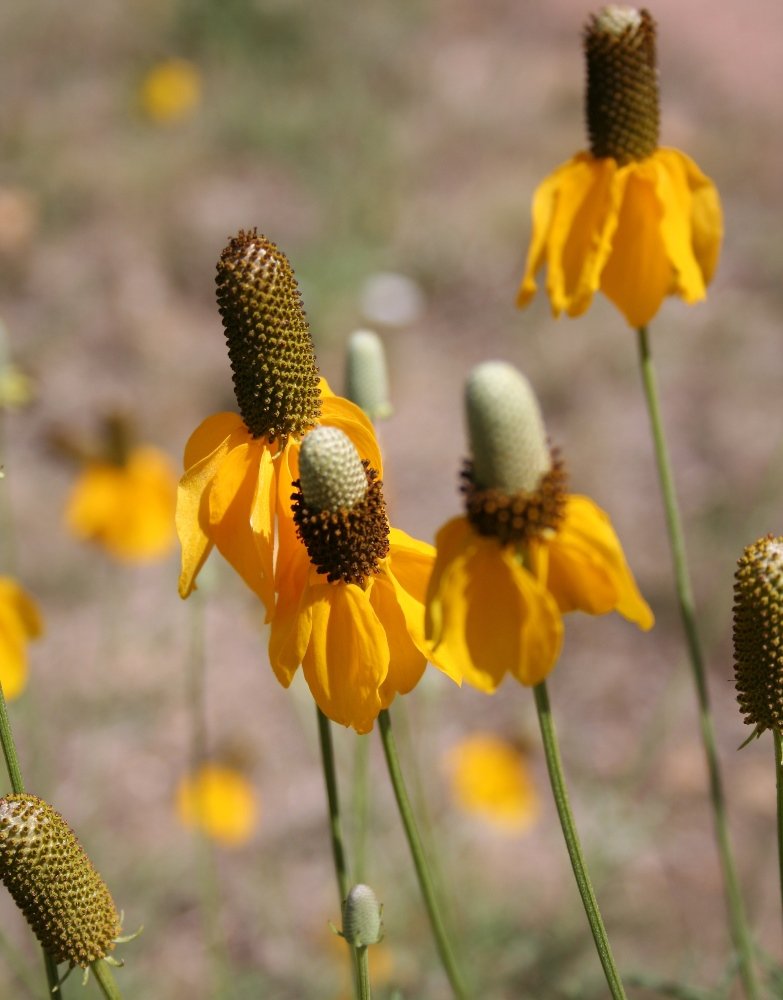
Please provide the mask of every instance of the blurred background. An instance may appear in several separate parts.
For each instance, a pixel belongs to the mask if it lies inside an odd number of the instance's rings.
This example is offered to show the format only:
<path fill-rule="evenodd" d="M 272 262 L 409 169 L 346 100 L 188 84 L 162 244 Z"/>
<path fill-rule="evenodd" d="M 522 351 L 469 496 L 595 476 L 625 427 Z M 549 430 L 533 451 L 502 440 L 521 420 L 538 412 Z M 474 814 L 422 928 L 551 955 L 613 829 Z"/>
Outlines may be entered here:
<path fill-rule="evenodd" d="M 167 453 L 178 472 L 185 440 L 203 418 L 235 404 L 213 287 L 220 249 L 239 228 L 257 227 L 286 251 L 299 278 L 322 372 L 341 390 L 346 338 L 358 326 L 377 329 L 387 345 L 395 413 L 381 428 L 387 498 L 395 524 L 426 540 L 459 508 L 458 471 L 465 452 L 460 391 L 469 368 L 490 356 L 513 362 L 534 381 L 551 434 L 566 456 L 573 491 L 589 493 L 610 513 L 658 626 L 645 636 L 617 617 L 568 619 L 565 651 L 549 686 L 578 822 L 622 971 L 716 988 L 727 970 L 729 947 L 694 701 L 685 658 L 632 331 L 601 297 L 580 320 L 553 320 L 543 294 L 522 314 L 513 305 L 529 238 L 531 193 L 546 173 L 583 146 L 581 29 L 590 8 L 576 2 L 400 0 L 320 5 L 294 0 L 108 0 L 78 4 L 29 0 L 0 7 L 0 313 L 6 364 L 25 386 L 2 416 L 2 573 L 16 577 L 38 602 L 46 632 L 30 649 L 28 688 L 10 707 L 27 785 L 66 815 L 110 885 L 129 932 L 144 924 L 143 936 L 120 950 L 127 963 L 116 979 L 130 999 L 348 997 L 344 947 L 327 925 L 339 921 L 312 702 L 303 683 L 285 692 L 270 673 L 260 605 L 216 555 L 190 602 L 177 597 L 178 552 L 137 564 L 79 539 L 66 525 L 65 510 L 86 457 L 103 448 L 106 422 Z M 719 271 L 704 304 L 665 303 L 651 330 L 685 521 L 740 871 L 753 928 L 774 959 L 781 960 L 772 740 L 735 750 L 748 734 L 733 700 L 731 642 L 732 573 L 744 546 L 767 532 L 782 533 L 781 407 L 783 287 L 781 283 L 783 8 L 773 0 L 737 5 L 658 2 L 663 144 L 684 148 L 719 185 L 727 236 Z M 508 681 L 496 698 L 455 688 L 433 670 L 395 715 L 406 769 L 422 812 L 460 954 L 482 997 L 595 998 L 606 995 L 551 804 L 531 694 Z M 371 958 L 378 996 L 447 998 L 376 741 L 372 738 L 372 825 L 365 876 L 384 903 L 386 939 Z M 511 741 L 541 800 L 525 821 L 507 830 L 461 804 L 453 789 L 453 749 L 479 732 Z M 174 801 L 199 739 L 237 769 L 252 783 L 256 817 L 232 846 L 183 826 Z M 25 925 L 5 893 L 0 900 L 0 997 L 28 996 L 24 975 L 43 986 L 40 959 Z M 335 733 L 349 818 L 355 739 Z M 82 995 L 77 974 L 62 995 Z"/>

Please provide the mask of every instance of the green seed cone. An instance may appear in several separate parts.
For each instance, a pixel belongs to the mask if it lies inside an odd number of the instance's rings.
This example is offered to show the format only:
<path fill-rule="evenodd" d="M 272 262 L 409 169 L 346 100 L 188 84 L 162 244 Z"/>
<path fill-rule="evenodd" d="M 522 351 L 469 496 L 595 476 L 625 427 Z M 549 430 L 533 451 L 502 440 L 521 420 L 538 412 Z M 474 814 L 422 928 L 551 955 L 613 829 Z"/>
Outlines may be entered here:
<path fill-rule="evenodd" d="M 120 918 L 108 889 L 71 829 L 60 814 L 44 801 L 31 794 L 13 794 L 0 799 L 0 876 L 43 947 L 56 963 L 67 961 L 85 968 L 111 951 L 121 931 Z"/>
<path fill-rule="evenodd" d="M 646 158 L 657 150 L 659 138 L 659 91 L 656 61 L 656 24 L 647 11 L 621 6 L 609 6 L 590 18 L 584 31 L 584 49 L 587 63 L 586 116 L 591 152 L 597 158 L 613 157 L 620 165 Z"/>
<path fill-rule="evenodd" d="M 343 937 L 356 948 L 366 947 L 379 942 L 383 936 L 382 907 L 371 887 L 364 884 L 356 884 L 351 888 L 343 905 Z"/>
<path fill-rule="evenodd" d="M 355 446 L 341 430 L 326 426 L 320 426 L 306 434 L 302 441 L 299 458 L 301 491 L 306 503 L 313 511 L 335 512 L 353 507 L 366 497 L 368 486 L 366 472 Z"/>
<path fill-rule="evenodd" d="M 243 421 L 253 436 L 284 440 L 290 435 L 300 436 L 316 424 L 320 415 L 319 377 L 313 345 L 298 286 L 288 259 L 276 245 L 254 231 L 242 231 L 225 247 L 217 266 L 217 300 L 225 331 L 237 402 Z"/>
<path fill-rule="evenodd" d="M 384 345 L 382 340 L 375 332 L 368 330 L 357 330 L 351 336 L 348 343 L 346 358 L 346 397 L 360 407 L 371 420 L 387 419 L 393 413 L 389 397 L 388 375 Z"/>
<path fill-rule="evenodd" d="M 755 726 L 758 732 L 773 728 L 783 733 L 783 538 L 770 535 L 747 547 L 739 561 L 734 590 L 734 632 L 735 680 L 739 705 L 746 723 Z"/>

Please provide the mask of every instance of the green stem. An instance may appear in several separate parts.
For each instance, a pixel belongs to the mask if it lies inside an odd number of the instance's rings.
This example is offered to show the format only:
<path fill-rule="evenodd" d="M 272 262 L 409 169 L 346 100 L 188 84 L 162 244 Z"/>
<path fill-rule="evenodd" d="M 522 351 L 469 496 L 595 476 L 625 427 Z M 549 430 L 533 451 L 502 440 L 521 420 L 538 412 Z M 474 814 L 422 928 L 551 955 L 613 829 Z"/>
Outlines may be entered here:
<path fill-rule="evenodd" d="M 350 882 L 346 860 L 341 824 L 334 755 L 329 720 L 318 707 L 317 712 L 322 763 L 327 794 L 331 845 L 341 907 L 349 892 Z"/>
<path fill-rule="evenodd" d="M 388 770 L 422 894 L 440 958 L 454 994 L 460 1000 L 466 1000 L 468 994 L 451 948 L 436 898 L 432 878 L 426 860 L 401 771 L 391 727 L 391 722 L 388 710 L 381 710 L 379 717 L 379 728 Z"/>
<path fill-rule="evenodd" d="M 355 744 L 352 805 L 354 820 L 354 878 L 356 883 L 362 883 L 365 877 L 367 837 L 369 814 L 369 791 L 368 782 L 370 741 L 368 735 L 356 736 Z"/>
<path fill-rule="evenodd" d="M 0 740 L 13 792 L 20 795 L 25 791 L 17 753 L 11 729 L 7 706 L 3 690 L 0 683 Z M 47 952 L 43 950 L 43 955 L 48 986 L 50 993 L 59 987 L 59 977 L 56 964 Z"/>
<path fill-rule="evenodd" d="M 781 903 L 783 907 L 783 739 L 778 729 L 773 729 L 774 741 L 775 763 L 777 798 L 777 828 L 779 868 L 781 895 Z"/>
<path fill-rule="evenodd" d="M 706 678 L 685 551 L 684 538 L 674 484 L 673 474 L 661 418 L 656 376 L 651 356 L 647 327 L 640 327 L 638 333 L 641 373 L 648 410 L 673 562 L 677 596 L 688 649 L 689 659 L 697 696 L 701 736 L 707 764 L 716 838 L 723 875 L 732 941 L 738 955 L 739 971 L 748 999 L 755 1000 L 760 994 L 753 963 L 752 948 L 731 846 L 713 722 L 710 710 Z"/>
<path fill-rule="evenodd" d="M 369 974 L 368 955 L 368 949 L 366 945 L 362 947 L 357 947 L 355 951 L 358 973 L 359 994 L 360 1000 L 371 1000 L 371 994 Z"/>
<path fill-rule="evenodd" d="M 554 798 L 571 864 L 596 947 L 612 997 L 616 1000 L 625 1000 L 626 996 L 619 973 L 615 964 L 606 932 L 581 848 L 567 792 L 545 681 L 533 688 L 550 781 Z"/>
<path fill-rule="evenodd" d="M 103 959 L 99 959 L 91 964 L 91 968 L 96 979 L 106 1000 L 122 1000 L 122 996 L 113 977 L 109 964 Z"/>

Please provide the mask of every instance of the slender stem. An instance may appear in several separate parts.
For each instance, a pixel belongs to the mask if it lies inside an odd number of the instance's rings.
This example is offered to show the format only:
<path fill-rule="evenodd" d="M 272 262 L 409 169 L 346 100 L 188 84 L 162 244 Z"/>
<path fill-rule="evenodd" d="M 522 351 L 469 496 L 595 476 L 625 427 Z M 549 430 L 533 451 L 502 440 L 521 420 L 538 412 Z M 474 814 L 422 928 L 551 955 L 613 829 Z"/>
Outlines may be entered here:
<path fill-rule="evenodd" d="M 329 823 L 332 851 L 341 905 L 346 898 L 350 888 L 350 882 L 346 859 L 342 832 L 333 747 L 329 720 L 318 707 L 317 712 L 322 763 L 327 794 L 329 814 Z"/>
<path fill-rule="evenodd" d="M 778 849 L 781 895 L 781 902 L 783 906 L 783 739 L 779 730 L 773 729 L 774 741 L 775 763 L 777 798 L 777 827 Z"/>
<path fill-rule="evenodd" d="M 451 948 L 436 898 L 433 883 L 400 768 L 388 710 L 381 710 L 379 717 L 379 729 L 391 781 L 401 818 L 412 856 L 422 895 L 427 911 L 441 961 L 455 996 L 461 1000 L 466 1000 L 468 994 Z"/>
<path fill-rule="evenodd" d="M 551 786 L 566 845 L 579 892 L 583 903 L 596 947 L 612 997 L 616 1000 L 625 1000 L 626 995 L 613 958 L 609 942 L 584 859 L 568 797 L 554 724 L 552 718 L 545 681 L 534 687 L 534 694 Z"/>
<path fill-rule="evenodd" d="M 368 784 L 370 743 L 368 735 L 356 736 L 355 744 L 352 805 L 354 824 L 354 837 L 353 866 L 355 883 L 362 883 L 365 878 L 368 827 L 369 819 L 369 789 Z"/>
<path fill-rule="evenodd" d="M 368 949 L 366 945 L 355 949 L 358 972 L 359 994 L 360 1000 L 371 1000 L 371 994 L 368 959 Z"/>
<path fill-rule="evenodd" d="M 747 996 L 753 1000 L 759 996 L 759 988 L 753 964 L 751 943 L 732 851 L 712 717 L 710 710 L 705 671 L 685 550 L 684 538 L 672 471 L 660 410 L 656 376 L 651 356 L 647 327 L 641 327 L 638 332 L 641 373 L 648 410 L 673 562 L 676 590 L 697 697 L 701 735 L 707 764 L 716 838 L 723 875 L 732 941 L 738 955 L 739 971 Z"/>
<path fill-rule="evenodd" d="M 21 795 L 25 790 L 14 740 L 11 729 L 7 706 L 3 690 L 0 683 L 0 740 L 13 792 Z M 43 950 L 43 955 L 48 986 L 50 993 L 59 987 L 59 977 L 56 964 L 47 952 Z"/>
<path fill-rule="evenodd" d="M 103 959 L 99 959 L 91 964 L 91 968 L 96 979 L 106 1000 L 122 1000 L 122 996 L 113 977 L 109 964 Z"/>

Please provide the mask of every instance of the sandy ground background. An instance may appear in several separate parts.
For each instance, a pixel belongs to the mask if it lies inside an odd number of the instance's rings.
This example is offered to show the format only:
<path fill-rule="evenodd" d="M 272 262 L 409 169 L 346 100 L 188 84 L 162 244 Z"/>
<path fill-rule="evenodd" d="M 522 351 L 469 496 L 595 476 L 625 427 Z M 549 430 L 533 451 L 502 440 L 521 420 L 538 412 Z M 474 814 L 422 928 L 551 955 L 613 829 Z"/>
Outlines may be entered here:
<path fill-rule="evenodd" d="M 543 297 L 522 314 L 513 305 L 529 233 L 529 202 L 537 181 L 583 145 L 580 33 L 588 9 L 575 2 L 405 0 L 370 4 L 214 0 L 63 3 L 31 0 L 0 7 L 1 182 L 29 205 L 26 225 L 0 220 L 0 308 L 14 358 L 36 381 L 35 405 L 6 419 L 4 448 L 13 531 L 5 536 L 5 562 L 39 599 L 47 634 L 32 650 L 31 687 L 12 710 L 28 785 L 65 812 L 109 882 L 130 928 L 146 925 L 117 980 L 131 999 L 346 996 L 342 956 L 326 925 L 337 917 L 312 706 L 303 685 L 284 692 L 269 671 L 258 605 L 217 558 L 204 597 L 209 733 L 214 746 L 243 758 L 261 798 L 261 822 L 250 845 L 218 856 L 221 930 L 231 970 L 219 986 L 210 979 L 197 842 L 176 823 L 171 796 L 189 756 L 188 672 L 198 611 L 176 594 L 177 556 L 151 567 L 124 568 L 66 535 L 61 516 L 75 470 L 50 445 L 54 429 L 94 439 L 102 415 L 119 409 L 132 415 L 139 436 L 178 457 L 190 432 L 207 414 L 232 406 L 230 375 L 213 290 L 214 265 L 227 236 L 254 225 L 285 248 L 299 276 L 323 372 L 339 388 L 345 338 L 366 319 L 361 289 L 380 270 L 401 273 L 417 283 L 422 306 L 405 325 L 386 329 L 396 414 L 381 429 L 392 518 L 427 540 L 458 509 L 457 474 L 464 450 L 460 387 L 472 364 L 493 356 L 525 369 L 539 391 L 549 428 L 566 455 L 575 491 L 588 493 L 610 512 L 659 624 L 646 636 L 617 618 L 569 620 L 565 653 L 549 685 L 576 810 L 622 970 L 716 987 L 728 963 L 727 935 L 694 703 L 686 667 L 632 332 L 604 300 L 578 321 L 553 321 Z M 772 740 L 735 750 L 747 734 L 734 704 L 730 642 L 732 575 L 743 546 L 769 531 L 781 534 L 781 383 L 783 364 L 781 271 L 783 7 L 772 0 L 736 4 L 661 0 L 656 7 L 662 87 L 662 144 L 684 148 L 714 178 L 724 198 L 726 241 L 720 268 L 704 305 L 666 302 L 651 331 L 683 508 L 739 867 L 754 931 L 775 960 L 781 961 Z M 531 695 L 509 683 L 495 699 L 455 689 L 435 674 L 409 699 L 399 720 L 406 759 L 421 761 L 421 792 L 463 957 L 487 998 L 585 998 L 605 996 L 547 791 Z M 379 996 L 446 997 L 376 746 L 376 793 L 369 879 L 385 903 L 386 931 Z M 545 802 L 539 824 L 510 839 L 457 812 L 448 795 L 442 756 L 462 736 L 481 728 L 524 741 Z M 146 70 L 171 53 L 192 59 L 203 75 L 203 101 L 190 120 L 160 128 L 142 116 L 136 93 Z M 33 969 L 38 959 L 13 905 L 2 899 L 1 933 Z M 22 993 L 0 957 L 0 998 Z M 352 761 L 351 734 L 339 733 L 337 750 L 346 769 Z M 81 995 L 76 976 L 63 995 Z M 634 998 L 661 995 L 636 986 Z"/>

